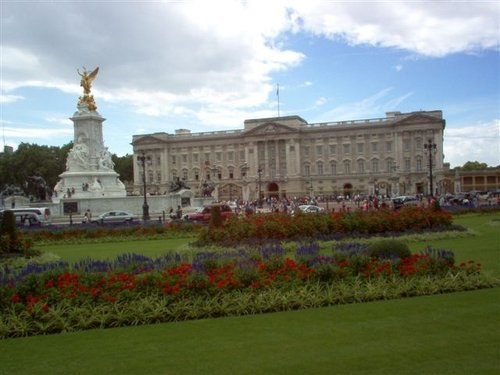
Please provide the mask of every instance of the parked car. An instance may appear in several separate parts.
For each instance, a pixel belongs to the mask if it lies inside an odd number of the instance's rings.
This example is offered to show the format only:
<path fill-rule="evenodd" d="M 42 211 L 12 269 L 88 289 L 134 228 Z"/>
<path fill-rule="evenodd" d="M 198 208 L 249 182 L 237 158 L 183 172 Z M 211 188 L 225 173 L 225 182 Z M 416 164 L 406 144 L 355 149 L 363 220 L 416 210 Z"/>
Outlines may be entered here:
<path fill-rule="evenodd" d="M 101 214 L 94 218 L 92 218 L 92 223 L 102 224 L 109 223 L 130 223 L 139 219 L 138 215 L 125 211 L 110 211 Z"/>
<path fill-rule="evenodd" d="M 300 205 L 298 208 L 304 213 L 316 213 L 323 212 L 325 208 L 314 205 Z"/>
<path fill-rule="evenodd" d="M 16 226 L 20 227 L 24 227 L 41 226 L 42 224 L 39 219 L 38 215 L 34 213 L 20 213 L 16 212 L 14 214 L 16 222 Z"/>
<path fill-rule="evenodd" d="M 400 197 L 393 198 L 392 201 L 394 209 L 399 209 L 404 206 L 409 205 L 417 205 L 419 202 L 418 198 L 414 196 L 398 196 Z"/>
<path fill-rule="evenodd" d="M 210 222 L 212 207 L 216 206 L 220 207 L 221 217 L 223 221 L 234 215 L 234 213 L 230 206 L 226 204 L 213 204 L 211 205 L 207 205 L 202 207 L 198 207 L 194 212 L 188 213 L 184 215 L 183 219 L 190 222 L 203 223 L 208 223 Z"/>
<path fill-rule="evenodd" d="M 2 210 L 0 212 L 1 213 L 8 210 L 13 212 L 16 217 L 16 220 L 21 220 L 20 218 L 28 215 L 31 222 L 36 223 L 35 225 L 39 226 L 44 225 L 50 225 L 50 215 L 51 213 L 49 208 L 45 207 L 21 207 L 19 208 L 13 208 Z"/>

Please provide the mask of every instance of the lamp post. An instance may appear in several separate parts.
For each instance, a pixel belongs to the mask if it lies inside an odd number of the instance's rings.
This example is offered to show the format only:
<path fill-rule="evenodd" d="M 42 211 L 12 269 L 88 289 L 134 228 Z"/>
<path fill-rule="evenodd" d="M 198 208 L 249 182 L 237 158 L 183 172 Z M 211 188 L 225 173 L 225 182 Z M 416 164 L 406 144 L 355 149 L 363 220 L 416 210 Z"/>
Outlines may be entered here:
<path fill-rule="evenodd" d="M 431 139 L 430 138 L 426 144 L 424 144 L 424 148 L 429 155 L 429 171 L 430 191 L 430 196 L 434 196 L 433 188 L 433 184 L 432 163 L 432 157 L 433 153 L 435 153 L 437 149 L 437 146 L 434 142 L 433 144 Z"/>
<path fill-rule="evenodd" d="M 261 180 L 263 171 L 261 167 L 259 167 L 257 173 L 258 171 L 258 205 L 260 209 L 262 206 L 262 202 L 261 185 Z"/>
<path fill-rule="evenodd" d="M 148 222 L 149 218 L 149 207 L 147 201 L 147 195 L 146 174 L 146 166 L 147 162 L 149 164 L 151 160 L 150 156 L 146 156 L 144 151 L 141 151 L 141 155 L 137 156 L 137 160 L 138 164 L 142 166 L 142 170 L 143 190 L 144 201 L 143 204 L 143 220 Z"/>

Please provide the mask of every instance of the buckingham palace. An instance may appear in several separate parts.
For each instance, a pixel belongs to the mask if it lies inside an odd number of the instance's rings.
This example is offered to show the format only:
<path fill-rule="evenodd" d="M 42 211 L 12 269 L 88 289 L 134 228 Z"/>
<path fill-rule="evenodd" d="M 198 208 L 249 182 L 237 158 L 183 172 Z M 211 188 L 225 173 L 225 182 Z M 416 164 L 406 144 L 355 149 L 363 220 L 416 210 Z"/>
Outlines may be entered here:
<path fill-rule="evenodd" d="M 299 116 L 291 116 L 245 120 L 243 129 L 206 132 L 192 132 L 187 129 L 177 129 L 174 134 L 163 132 L 133 136 L 134 168 L 134 192 L 142 195 L 144 187 L 150 195 L 168 193 L 176 183 L 190 188 L 194 196 L 203 196 L 208 191 L 217 201 L 240 199 L 245 201 L 271 197 L 325 196 L 383 195 L 390 196 L 438 193 L 444 178 L 443 132 L 446 125 L 441 110 L 405 113 L 389 112 L 381 118 L 331 122 L 309 123 Z"/>

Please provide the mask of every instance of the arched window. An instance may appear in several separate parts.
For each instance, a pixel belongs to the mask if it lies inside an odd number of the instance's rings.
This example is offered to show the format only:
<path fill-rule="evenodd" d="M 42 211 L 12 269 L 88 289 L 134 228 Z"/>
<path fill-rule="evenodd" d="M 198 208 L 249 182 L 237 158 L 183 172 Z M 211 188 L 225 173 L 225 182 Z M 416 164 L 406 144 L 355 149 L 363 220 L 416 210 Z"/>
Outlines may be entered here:
<path fill-rule="evenodd" d="M 357 172 L 360 173 L 364 173 L 365 169 L 365 163 L 363 159 L 361 159 L 357 161 Z"/>
<path fill-rule="evenodd" d="M 337 163 L 335 161 L 331 161 L 333 162 L 330 162 L 331 175 L 336 175 L 337 173 Z"/>
<path fill-rule="evenodd" d="M 422 171 L 422 159 L 421 157 L 417 157 L 416 162 L 416 171 L 418 172 Z"/>
<path fill-rule="evenodd" d="M 345 174 L 349 174 L 350 172 L 350 167 L 351 169 L 350 162 L 349 160 L 345 160 L 343 163 L 344 167 L 344 172 Z"/>
<path fill-rule="evenodd" d="M 318 162 L 317 165 L 317 172 L 318 172 L 317 174 L 321 176 L 324 174 L 323 167 L 323 162 Z"/>

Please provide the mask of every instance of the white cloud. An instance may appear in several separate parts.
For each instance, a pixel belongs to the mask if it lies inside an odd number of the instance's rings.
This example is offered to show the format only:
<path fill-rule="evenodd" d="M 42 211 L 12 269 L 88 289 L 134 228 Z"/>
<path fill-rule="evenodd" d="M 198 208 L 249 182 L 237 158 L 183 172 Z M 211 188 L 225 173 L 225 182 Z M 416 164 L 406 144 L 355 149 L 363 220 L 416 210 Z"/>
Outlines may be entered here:
<path fill-rule="evenodd" d="M 24 97 L 19 95 L 0 95 L 0 103 L 5 103 L 5 104 L 9 103 L 13 103 L 24 99 Z"/>
<path fill-rule="evenodd" d="M 500 45 L 499 21 L 500 9 L 496 1 L 458 2 L 443 1 L 439 2 L 416 1 L 380 2 L 330 2 L 318 0 L 301 1 L 297 0 L 292 4 L 301 29 L 333 39 L 343 39 L 354 45 L 364 44 L 403 49 L 423 55 L 437 57 L 459 52 L 472 52 L 484 49 L 498 49 Z"/>
<path fill-rule="evenodd" d="M 290 33 L 306 33 L 353 45 L 367 45 L 400 49 L 419 56 L 437 57 L 459 52 L 475 53 L 487 49 L 500 49 L 499 8 L 496 2 L 440 2 L 416 1 L 376 2 L 307 0 L 258 0 L 174 1 L 122 2 L 110 0 L 101 2 L 66 1 L 48 2 L 2 2 L 2 75 L 0 103 L 7 105 L 36 99 L 22 96 L 13 90 L 27 87 L 56 89 L 77 96 L 82 94 L 76 69 L 85 65 L 89 70 L 99 65 L 100 71 L 92 90 L 99 106 L 104 102 L 124 116 L 139 114 L 159 124 L 163 121 L 170 125 L 181 120 L 199 131 L 208 129 L 241 128 L 243 119 L 276 116 L 276 76 L 303 64 L 307 57 L 303 52 L 291 48 L 287 42 Z M 412 91 L 394 95 L 395 89 L 388 88 L 363 98 L 331 106 L 333 99 L 325 92 L 311 94 L 310 98 L 318 98 L 315 103 L 300 102 L 309 109 L 295 109 L 295 113 L 329 107 L 321 116 L 324 121 L 346 120 L 379 117 L 387 111 L 395 110 L 411 96 Z M 44 129 L 9 127 L 9 133 L 24 139 L 51 137 L 61 133 L 61 128 L 51 128 L 50 124 L 69 124 L 68 120 L 56 115 L 45 119 Z M 317 88 L 321 83 L 309 81 L 307 76 L 302 76 L 298 87 Z M 152 131 L 144 124 L 132 124 L 140 132 Z M 282 95 L 281 110 L 286 109 L 287 95 Z M 396 71 L 401 71 L 403 64 L 393 66 Z M 282 82 L 288 85 L 291 99 L 292 83 Z M 322 119 L 307 119 L 312 122 Z"/>
<path fill-rule="evenodd" d="M 64 117 L 46 117 L 44 120 L 49 123 L 53 123 L 58 124 L 65 126 L 73 126 L 73 122 L 68 118 Z"/>
<path fill-rule="evenodd" d="M 319 106 L 318 107 L 323 105 L 328 102 L 327 101 L 327 99 L 325 97 L 321 97 L 317 99 L 315 103 L 315 106 Z"/>
<path fill-rule="evenodd" d="M 496 166 L 500 165 L 500 118 L 491 122 L 485 123 L 478 123 L 463 127 L 457 128 L 445 128 L 444 145 L 445 162 L 450 162 L 452 167 L 462 165 L 468 161 L 478 161 L 487 163 L 490 166 Z"/>
<path fill-rule="evenodd" d="M 63 129 L 59 128 L 17 128 L 5 127 L 1 129 L 6 138 L 10 137 L 15 138 L 28 139 L 32 140 L 39 139 L 47 140 L 53 137 L 58 137 L 62 134 L 69 134 L 73 135 L 73 128 Z"/>
<path fill-rule="evenodd" d="M 218 0 L 215 5 L 207 1 L 126 3 L 119 6 L 114 2 L 40 2 L 4 3 L 2 17 L 3 29 L 3 89 L 8 91 L 21 86 L 55 87 L 66 92 L 79 93 L 77 68 L 84 64 L 90 69 L 96 66 L 101 67 L 95 91 L 102 99 L 131 106 L 139 113 L 151 116 L 158 116 L 195 111 L 208 104 L 223 115 L 230 106 L 246 111 L 266 105 L 273 91 L 272 73 L 289 69 L 301 63 L 305 57 L 301 52 L 284 49 L 281 39 L 285 32 L 304 31 L 334 39 L 342 39 L 354 45 L 361 44 L 399 48 L 429 56 L 438 56 L 461 51 L 472 51 L 499 46 L 498 6 L 493 2 L 456 3 L 442 2 L 330 2 L 318 0 L 302 1 L 255 1 Z"/>

